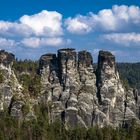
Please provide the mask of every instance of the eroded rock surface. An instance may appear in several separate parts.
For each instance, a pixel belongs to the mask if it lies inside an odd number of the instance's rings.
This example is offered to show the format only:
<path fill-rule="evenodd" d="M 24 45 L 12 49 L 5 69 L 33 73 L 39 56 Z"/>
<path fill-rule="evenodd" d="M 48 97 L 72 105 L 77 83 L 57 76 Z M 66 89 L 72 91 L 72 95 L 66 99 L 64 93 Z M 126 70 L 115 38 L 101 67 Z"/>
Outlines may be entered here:
<path fill-rule="evenodd" d="M 100 109 L 106 116 L 107 122 L 110 124 L 118 126 L 122 124 L 123 121 L 124 125 L 126 123 L 132 119 L 137 119 L 136 114 L 136 102 L 135 97 L 132 91 L 130 90 L 126 91 L 123 87 L 122 83 L 121 83 L 117 69 L 116 70 L 115 58 L 110 52 L 102 51 L 101 52 L 100 50 L 98 59 L 97 78 L 97 85 L 98 91 L 97 95 L 99 100 L 100 108 Z"/>
<path fill-rule="evenodd" d="M 22 92 L 21 94 L 22 87 L 18 82 L 18 81 L 15 75 L 13 69 L 12 71 L 12 66 L 14 59 L 15 59 L 13 54 L 6 52 L 2 50 L 0 52 L 0 78 L 1 76 L 0 81 L 1 79 L 0 84 L 0 111 L 8 110 L 8 109 L 12 110 L 10 109 L 14 106 L 11 104 L 15 102 L 12 102 L 12 98 L 17 95 L 20 96 L 21 96 Z M 17 111 L 17 107 L 14 111 L 15 112 Z M 14 112 L 13 115 L 15 114 Z"/>
<path fill-rule="evenodd" d="M 67 49 L 60 49 L 57 54 L 45 54 L 40 57 L 39 64 L 41 80 L 41 91 L 38 96 L 33 98 L 27 93 L 25 95 L 22 93 L 23 87 L 19 83 L 12 69 L 12 64 L 14 60 L 14 55 L 4 51 L 0 51 L 0 110 L 9 109 L 10 114 L 15 117 L 20 118 L 24 118 L 27 120 L 34 119 L 35 117 L 34 106 L 39 105 L 43 105 L 47 111 L 48 117 L 50 123 L 59 120 L 64 124 L 67 128 L 72 127 L 79 125 L 86 128 L 97 124 L 101 127 L 105 125 L 111 125 L 115 127 L 122 125 L 128 125 L 134 118 L 139 123 L 140 113 L 140 99 L 139 90 L 130 88 L 125 90 L 120 79 L 116 66 L 115 57 L 110 52 L 104 51 L 99 51 L 98 62 L 98 66 L 96 72 L 93 66 L 93 60 L 92 56 L 89 52 L 85 51 L 81 51 L 77 53 L 72 47 Z"/>
<path fill-rule="evenodd" d="M 40 64 L 44 64 L 41 70 L 42 80 L 44 87 L 44 91 L 46 99 L 46 105 L 48 109 L 49 116 L 51 121 L 54 121 L 56 118 L 61 120 L 67 127 L 72 126 L 72 127 L 78 124 L 82 126 L 87 127 L 97 124 L 101 126 L 107 125 L 111 125 L 116 126 L 122 125 L 130 121 L 134 118 L 138 120 L 138 95 L 131 90 L 126 91 L 121 83 L 117 69 L 116 70 L 115 57 L 110 52 L 102 51 L 99 52 L 97 73 L 95 74 L 93 67 L 93 59 L 90 53 L 86 51 L 81 51 L 77 53 L 74 49 L 60 49 L 57 56 L 53 54 L 54 55 L 43 55 L 40 60 Z M 53 80 L 48 80 L 51 78 Z"/>

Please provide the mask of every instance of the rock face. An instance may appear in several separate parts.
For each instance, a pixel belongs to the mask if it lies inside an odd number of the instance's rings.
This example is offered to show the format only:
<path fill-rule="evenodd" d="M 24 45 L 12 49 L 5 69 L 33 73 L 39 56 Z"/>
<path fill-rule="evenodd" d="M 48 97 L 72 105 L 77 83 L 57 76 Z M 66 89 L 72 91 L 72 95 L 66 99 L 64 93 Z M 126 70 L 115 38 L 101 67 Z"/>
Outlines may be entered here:
<path fill-rule="evenodd" d="M 40 68 L 41 78 L 42 88 L 40 100 L 41 104 L 43 101 L 43 104 L 47 107 L 48 115 L 50 122 L 58 118 L 58 114 L 60 114 L 61 113 L 63 109 L 62 108 L 62 103 L 58 101 L 60 97 L 62 87 L 60 85 L 58 72 L 58 60 L 55 54 L 46 54 L 42 56 L 41 55 L 40 62 Z"/>
<path fill-rule="evenodd" d="M 4 52 L 6 51 L 2 50 L 0 52 L 0 63 L 1 63 L 6 66 L 8 67 L 13 61 L 14 61 L 15 57 L 12 53 Z"/>
<path fill-rule="evenodd" d="M 74 126 L 77 124 L 79 124 L 85 127 L 90 126 L 92 125 L 93 117 L 93 111 L 95 107 L 94 104 L 96 104 L 97 100 L 96 93 L 96 78 L 94 72 L 93 74 L 93 70 L 92 59 L 91 54 L 85 51 L 82 51 L 77 54 L 75 50 L 76 49 L 60 49 L 62 50 L 58 50 L 58 54 L 57 58 L 56 55 L 52 54 L 52 55 L 48 54 L 44 55 L 40 58 L 40 63 L 42 79 L 43 89 L 43 95 L 48 98 L 46 98 L 46 103 L 48 110 L 49 117 L 51 121 L 55 121 L 55 118 L 62 120 L 63 123 L 67 126 Z M 42 64 L 44 64 L 43 66 L 42 68 Z"/>
<path fill-rule="evenodd" d="M 125 90 L 120 80 L 118 72 L 116 68 L 115 59 L 115 57 L 109 52 L 104 51 L 100 51 L 99 54 L 98 59 L 97 78 L 97 86 L 98 90 L 97 95 L 100 106 L 100 110 L 106 115 L 106 122 L 111 125 L 116 126 L 124 125 L 128 125 L 131 120 L 132 122 L 132 119 L 136 119 L 139 123 L 138 114 L 137 116 L 138 104 L 138 94 L 131 89 Z"/>
<path fill-rule="evenodd" d="M 140 117 L 140 96 L 137 90 L 131 88 L 126 90 L 121 83 L 117 69 L 116 70 L 115 57 L 110 52 L 104 51 L 99 51 L 98 62 L 98 66 L 96 72 L 93 66 L 93 60 L 92 56 L 89 52 L 85 51 L 76 52 L 75 49 L 70 48 L 66 49 L 62 49 L 58 50 L 58 54 L 46 54 L 41 56 L 39 62 L 41 81 L 42 88 L 40 93 L 36 99 L 32 99 L 29 95 L 28 101 L 22 91 L 22 86 L 18 82 L 13 70 L 11 69 L 13 60 L 14 60 L 14 55 L 0 50 L 0 110 L 9 109 L 11 115 L 20 118 L 30 119 L 35 118 L 35 114 L 33 108 L 34 105 L 42 104 L 45 108 L 47 112 L 50 123 L 59 120 L 64 124 L 67 128 L 72 127 L 79 125 L 86 128 L 97 124 L 101 127 L 105 125 L 111 125 L 115 127 L 125 125 L 129 125 L 129 122 L 133 119 L 140 123 L 139 119 Z M 22 109 L 26 109 L 26 114 L 23 113 Z M 27 112 L 27 108 L 27 104 L 29 104 L 29 108 Z"/>
<path fill-rule="evenodd" d="M 12 64 L 14 60 L 15 59 L 13 54 L 6 52 L 2 50 L 1 52 L 0 50 L 0 81 L 1 79 L 0 84 L 0 111 L 4 111 L 4 109 L 9 109 L 10 105 L 12 108 L 11 102 L 12 104 L 12 99 L 16 94 L 20 95 L 21 93 L 21 88 L 23 88 L 19 84 L 13 70 L 11 69 L 12 65 Z"/>
<path fill-rule="evenodd" d="M 15 56 L 13 54 L 6 52 L 2 50 L 0 52 L 0 113 L 7 111 L 12 116 L 16 118 L 25 119 L 31 118 L 35 118 L 33 111 L 33 109 L 31 107 L 35 104 L 35 100 L 31 101 L 33 100 L 29 97 L 27 101 L 26 97 L 27 95 L 28 97 L 27 92 L 24 96 L 23 91 L 24 90 L 22 85 L 20 84 L 19 83 L 17 78 L 15 74 L 13 68 L 12 70 L 13 61 L 15 60 Z M 29 107 L 32 109 L 28 109 L 28 112 L 25 114 L 23 110 L 27 109 L 27 104 L 31 106 Z"/>
<path fill-rule="evenodd" d="M 77 55 L 75 49 L 67 49 L 62 49 L 58 50 L 58 55 L 52 54 L 48 54 L 44 55 L 40 58 L 40 62 L 42 82 L 43 87 L 42 94 L 45 98 L 44 98 L 47 108 L 50 120 L 52 122 L 58 119 L 62 121 L 67 127 L 72 127 L 79 124 L 84 127 L 89 127 L 96 124 L 101 125 L 99 126 L 110 125 L 117 126 L 125 124 L 132 120 L 134 118 L 139 121 L 138 118 L 138 101 L 136 101 L 138 95 L 134 94 L 132 90 L 125 91 L 120 80 L 118 72 L 116 68 L 115 58 L 110 52 L 102 51 L 99 52 L 98 62 L 98 66 L 96 76 L 93 67 L 93 61 L 92 57 L 90 53 L 86 51 L 80 51 Z"/>
<path fill-rule="evenodd" d="M 114 124 L 114 123 L 118 124 L 118 121 L 123 121 L 125 108 L 124 104 L 125 102 L 125 93 L 121 83 L 120 80 L 118 73 L 116 69 L 115 61 L 115 57 L 109 52 L 101 51 L 100 50 L 98 60 L 97 77 L 98 97 L 100 106 L 101 106 L 100 108 L 107 118 L 107 122 L 110 123 Z"/>

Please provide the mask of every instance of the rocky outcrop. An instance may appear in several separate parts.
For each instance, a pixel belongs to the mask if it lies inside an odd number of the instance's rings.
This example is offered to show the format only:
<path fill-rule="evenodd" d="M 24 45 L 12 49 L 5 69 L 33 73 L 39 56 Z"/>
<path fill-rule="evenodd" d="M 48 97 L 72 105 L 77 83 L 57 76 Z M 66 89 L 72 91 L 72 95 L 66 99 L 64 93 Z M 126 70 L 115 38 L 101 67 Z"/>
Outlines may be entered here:
<path fill-rule="evenodd" d="M 82 51 L 78 53 L 78 69 L 80 82 L 80 86 L 78 98 L 79 108 L 79 113 L 81 117 L 85 123 L 86 126 L 92 126 L 93 124 L 93 117 L 94 119 L 93 113 L 96 109 L 98 105 L 98 101 L 96 95 L 97 90 L 96 85 L 96 77 L 94 73 L 93 65 L 93 61 L 92 57 L 90 53 L 85 51 Z"/>
<path fill-rule="evenodd" d="M 15 57 L 12 53 L 5 52 L 4 50 L 0 50 L 0 63 L 1 63 L 6 66 L 9 67 L 7 66 L 12 65 L 10 64 L 14 61 Z"/>
<path fill-rule="evenodd" d="M 55 121 L 55 118 L 59 118 L 66 126 L 74 126 L 77 124 L 79 124 L 85 127 L 90 126 L 92 125 L 93 113 L 94 107 L 95 109 L 94 103 L 95 105 L 97 101 L 96 92 L 96 79 L 95 75 L 93 71 L 92 57 L 90 53 L 85 51 L 82 51 L 77 54 L 75 50 L 76 49 L 72 49 L 68 48 L 70 49 L 62 49 L 58 50 L 58 56 L 56 57 L 55 55 L 51 55 L 51 59 L 49 54 L 43 55 L 40 59 L 40 63 L 42 79 L 42 82 L 44 86 L 44 94 L 46 98 L 47 96 L 46 104 L 49 111 L 48 113 L 51 121 Z M 51 75 L 53 80 L 54 81 L 49 81 Z M 42 66 L 42 64 L 46 64 Z"/>
<path fill-rule="evenodd" d="M 115 59 L 115 57 L 109 52 L 104 51 L 100 51 L 99 54 L 98 60 L 97 77 L 97 82 L 98 94 L 97 92 L 98 100 L 100 105 L 100 109 L 106 116 L 106 117 L 108 124 L 111 124 L 117 126 L 122 125 L 122 123 L 125 124 L 133 119 L 137 119 L 136 110 L 136 98 L 132 91 L 130 90 L 125 90 L 120 80 L 118 72 L 116 68 Z"/>
<path fill-rule="evenodd" d="M 41 74 L 43 87 L 43 95 L 45 95 L 45 99 L 48 112 L 50 120 L 52 121 L 56 120 L 56 118 L 61 120 L 67 127 L 71 126 L 80 125 L 84 127 L 88 127 L 97 124 L 101 126 L 108 125 L 118 126 L 126 123 L 134 118 L 138 120 L 138 105 L 136 105 L 137 94 L 135 94 L 130 90 L 126 91 L 121 83 L 117 69 L 116 70 L 115 58 L 110 52 L 102 51 L 99 52 L 98 62 L 98 66 L 96 76 L 93 67 L 93 61 L 92 57 L 90 53 L 86 51 L 81 51 L 76 53 L 75 49 L 67 48 L 69 49 L 62 49 L 58 50 L 58 55 L 53 54 L 49 54 L 43 55 L 40 59 Z"/>
<path fill-rule="evenodd" d="M 65 49 L 60 49 L 57 54 L 45 54 L 40 57 L 39 64 L 39 68 L 41 79 L 41 92 L 37 95 L 39 96 L 32 98 L 27 92 L 25 96 L 22 92 L 23 87 L 19 83 L 11 67 L 14 60 L 14 55 L 0 50 L 0 110 L 9 109 L 10 114 L 15 117 L 20 118 L 24 118 L 28 120 L 36 118 L 34 110 L 34 105 L 40 105 L 44 107 L 47 112 L 49 121 L 50 123 L 59 120 L 64 124 L 67 128 L 72 127 L 79 125 L 86 128 L 98 124 L 99 126 L 110 125 L 116 127 L 121 125 L 126 126 L 134 119 L 139 123 L 140 113 L 140 97 L 139 93 L 136 89 L 128 88 L 130 89 L 125 89 L 122 84 L 116 67 L 115 57 L 110 52 L 104 51 L 99 51 L 97 71 L 93 67 L 93 60 L 92 56 L 89 52 L 85 51 L 81 51 L 77 53 L 74 48 L 69 48 Z"/>
<path fill-rule="evenodd" d="M 77 96 L 79 89 L 79 77 L 77 69 L 77 55 L 74 49 L 62 49 L 58 51 L 58 61 L 60 72 L 60 80 L 63 88 L 61 94 L 60 99 L 60 103 L 61 101 L 64 108 L 63 113 L 63 119 L 64 123 L 68 123 L 72 125 L 72 126 L 79 121 L 80 121 L 78 114 L 78 103 Z"/>
<path fill-rule="evenodd" d="M 46 106 L 48 113 L 48 117 L 50 121 L 51 122 L 57 119 L 60 115 L 63 110 L 63 107 L 61 102 L 59 102 L 59 98 L 60 98 L 62 87 L 60 86 L 58 66 L 58 60 L 55 54 L 46 54 L 42 56 L 41 55 L 40 62 L 40 67 L 41 79 L 42 87 L 41 96 L 39 98 L 40 101 L 39 102 L 44 104 L 44 106 Z"/>
<path fill-rule="evenodd" d="M 0 112 L 2 112 L 6 111 L 12 116 L 19 119 L 24 119 L 35 118 L 34 112 L 33 110 L 33 106 L 38 103 L 34 102 L 38 100 L 33 100 L 28 94 L 28 93 L 23 94 L 24 87 L 23 89 L 23 87 L 19 82 L 12 68 L 13 62 L 15 61 L 15 57 L 13 54 L 6 52 L 2 50 L 1 52 L 0 50 Z M 28 97 L 28 101 L 27 99 Z"/>
<path fill-rule="evenodd" d="M 101 51 L 99 53 L 98 59 L 97 78 L 97 84 L 98 92 L 97 94 L 100 106 L 100 110 L 106 115 L 107 122 L 115 124 L 114 123 L 118 124 L 118 121 L 121 122 L 123 121 L 125 108 L 124 104 L 125 100 L 125 93 L 121 83 L 120 80 L 118 73 L 116 69 L 115 61 L 115 57 L 109 52 Z"/>
<path fill-rule="evenodd" d="M 12 68 L 11 69 L 14 59 L 15 59 L 13 54 L 6 52 L 2 50 L 1 52 L 0 50 L 0 75 L 1 79 L 0 86 L 0 111 L 4 111 L 4 109 L 8 110 L 10 106 L 11 107 L 12 107 L 11 105 L 13 96 L 17 94 L 20 95 L 21 95 L 21 92 L 22 88 L 20 84 L 19 84 L 17 79 Z"/>

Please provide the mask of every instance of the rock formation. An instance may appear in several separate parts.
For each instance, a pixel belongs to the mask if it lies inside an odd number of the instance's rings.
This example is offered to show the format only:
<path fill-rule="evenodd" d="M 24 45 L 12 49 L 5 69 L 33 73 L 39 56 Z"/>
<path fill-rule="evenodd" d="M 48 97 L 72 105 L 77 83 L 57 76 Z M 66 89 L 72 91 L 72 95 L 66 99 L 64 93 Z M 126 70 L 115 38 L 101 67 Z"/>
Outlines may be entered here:
<path fill-rule="evenodd" d="M 12 69 L 12 65 L 15 58 L 13 54 L 6 52 L 3 50 L 1 50 L 0 53 L 0 75 L 1 79 L 0 84 L 0 111 L 4 111 L 6 108 L 6 110 L 10 109 L 12 114 L 13 115 L 19 116 L 17 115 L 19 115 L 19 111 L 16 107 L 15 109 L 16 104 L 15 106 L 15 101 L 13 101 L 13 100 L 15 96 L 19 96 L 21 95 L 21 91 L 22 87 L 18 82 L 18 81 L 15 75 L 13 70 Z"/>
<path fill-rule="evenodd" d="M 42 56 L 40 60 L 41 73 L 42 77 L 42 85 L 43 83 L 45 98 L 47 95 L 47 105 L 49 112 L 48 111 L 51 121 L 54 121 L 56 117 L 57 118 L 61 119 L 67 126 L 69 125 L 74 126 L 79 123 L 85 127 L 91 125 L 92 121 L 92 117 L 94 100 L 98 101 L 97 100 L 96 95 L 96 78 L 94 73 L 93 72 L 92 58 L 90 54 L 87 51 L 79 52 L 78 56 L 74 49 L 62 49 L 58 51 L 58 56 L 56 59 L 56 55 L 52 54 L 47 54 Z M 44 64 L 43 66 L 42 68 L 42 64 Z"/>
<path fill-rule="evenodd" d="M 109 125 L 118 126 L 126 123 L 134 118 L 138 120 L 137 112 L 138 108 L 136 104 L 136 98 L 131 90 L 125 91 L 120 80 L 118 72 L 116 68 L 115 58 L 110 52 L 102 51 L 99 52 L 98 62 L 98 66 L 97 71 L 95 76 L 93 65 L 93 61 L 92 57 L 90 53 L 86 51 L 81 51 L 76 53 L 75 49 L 62 49 L 58 50 L 58 56 L 54 55 L 47 54 L 42 56 L 40 60 L 42 83 L 44 86 L 44 91 L 47 103 L 46 102 L 49 112 L 50 121 L 54 121 L 56 118 L 61 120 L 66 126 L 74 126 L 78 124 L 82 126 L 87 127 L 97 124 L 101 126 L 105 125 Z"/>
<path fill-rule="evenodd" d="M 97 85 L 98 91 L 97 95 L 99 100 L 100 108 L 100 109 L 106 116 L 107 122 L 117 126 L 119 126 L 119 124 L 126 123 L 127 120 L 134 118 L 136 119 L 136 115 L 135 114 L 131 108 L 132 106 L 132 108 L 136 106 L 135 101 L 132 94 L 130 95 L 131 97 L 131 101 L 135 103 L 133 104 L 131 104 L 130 107 L 128 105 L 129 99 L 128 91 L 125 91 L 120 80 L 118 72 L 116 68 L 115 59 L 115 57 L 109 52 L 101 51 L 100 50 L 98 59 L 97 78 Z M 126 116 L 127 115 L 129 116 Z"/>
<path fill-rule="evenodd" d="M 34 104 L 42 104 L 46 109 L 50 123 L 59 120 L 64 124 L 67 128 L 72 127 L 79 125 L 86 128 L 97 124 L 101 127 L 105 125 L 111 125 L 115 127 L 124 125 L 128 125 L 133 118 L 139 122 L 140 113 L 139 111 L 140 105 L 139 96 L 137 90 L 131 89 L 125 89 L 122 84 L 116 67 L 115 58 L 110 52 L 104 51 L 99 52 L 98 60 L 98 64 L 96 72 L 93 66 L 93 60 L 92 56 L 89 52 L 85 51 L 76 52 L 75 49 L 70 48 L 66 49 L 62 49 L 58 50 L 58 54 L 46 54 L 41 56 L 39 62 L 41 81 L 42 88 L 40 93 L 36 99 L 28 99 L 28 102 L 30 102 L 30 108 L 28 112 L 25 117 L 30 118 L 35 117 L 33 108 Z M 11 68 L 12 66 L 12 62 L 14 59 L 14 55 L 3 51 L 0 51 L 0 70 L 2 77 L 0 83 L 0 109 L 3 110 L 5 106 L 10 110 L 11 115 L 19 117 L 23 116 L 22 108 L 26 105 L 27 100 L 25 100 L 25 95 L 21 93 L 23 87 L 19 84 L 14 72 Z"/>
<path fill-rule="evenodd" d="M 13 117 L 22 119 L 23 117 L 23 111 L 22 111 L 24 106 L 26 106 L 26 104 L 30 102 L 31 99 L 29 97 L 27 102 L 25 95 L 23 93 L 23 87 L 19 82 L 15 74 L 13 68 L 12 70 L 13 61 L 15 61 L 15 56 L 13 54 L 6 52 L 3 50 L 1 50 L 0 53 L 0 113 L 6 111 L 10 113 Z M 28 116 L 24 116 L 25 118 L 25 119 L 30 117 L 31 118 L 32 118 L 31 115 L 33 116 L 30 111 L 26 114 Z"/>

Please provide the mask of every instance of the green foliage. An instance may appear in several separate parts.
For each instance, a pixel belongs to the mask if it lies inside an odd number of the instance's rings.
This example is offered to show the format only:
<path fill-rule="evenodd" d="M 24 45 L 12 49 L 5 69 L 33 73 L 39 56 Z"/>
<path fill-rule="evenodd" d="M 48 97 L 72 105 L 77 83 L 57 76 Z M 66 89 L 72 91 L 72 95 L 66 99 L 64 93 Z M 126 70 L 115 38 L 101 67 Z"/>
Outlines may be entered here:
<path fill-rule="evenodd" d="M 74 140 L 72 139 L 77 140 L 85 140 L 87 136 L 87 132 L 86 129 L 79 126 L 75 127 L 75 128 L 70 130 L 70 140 Z"/>
<path fill-rule="evenodd" d="M 23 73 L 28 73 L 32 75 L 36 74 L 36 73 L 38 69 L 38 64 L 39 66 L 38 61 L 26 60 L 23 61 L 21 60 L 18 61 L 14 61 L 13 65 L 13 69 L 14 69 L 17 75 L 22 73 L 25 72 Z"/>
<path fill-rule="evenodd" d="M 4 71 L 2 70 L 0 70 L 0 83 L 3 83 L 4 81 Z"/>
<path fill-rule="evenodd" d="M 30 110 L 29 105 L 27 103 L 22 106 L 22 110 L 23 116 L 26 116 L 27 114 Z"/>
<path fill-rule="evenodd" d="M 39 95 L 41 90 L 41 79 L 40 75 L 35 75 L 31 80 L 28 86 L 28 88 L 30 95 L 35 97 Z"/>
<path fill-rule="evenodd" d="M 28 74 L 22 74 L 19 79 L 19 80 L 22 84 L 24 88 L 28 89 L 28 85 L 30 84 L 31 80 L 31 76 Z"/>
<path fill-rule="evenodd" d="M 0 116 L 0 140 L 23 140 L 27 139 L 32 140 L 138 140 L 140 137 L 140 127 L 136 122 L 134 119 L 131 124 L 128 128 L 115 128 L 108 126 L 101 128 L 97 125 L 89 128 L 85 128 L 78 126 L 74 128 L 68 129 L 70 130 L 65 129 L 64 125 L 58 120 L 50 124 L 49 123 L 47 116 L 48 116 L 46 112 L 42 114 L 42 107 L 41 107 L 36 110 L 38 110 L 38 114 L 36 119 L 30 120 L 29 121 L 16 119 L 12 117 L 6 112 L 2 113 Z"/>
<path fill-rule="evenodd" d="M 124 82 L 124 84 L 127 88 L 129 84 L 130 88 L 131 87 L 140 89 L 140 63 L 118 63 L 117 66 L 120 76 L 120 77 Z"/>
<path fill-rule="evenodd" d="M 39 95 L 41 88 L 41 78 L 39 74 L 38 76 L 38 72 L 39 66 L 38 61 L 25 60 L 23 61 L 19 60 L 21 61 L 15 61 L 13 65 L 13 68 L 19 81 L 23 86 L 24 87 L 23 89 L 23 93 L 27 94 L 28 92 L 29 94 L 29 95 L 33 97 L 37 97 Z"/>

